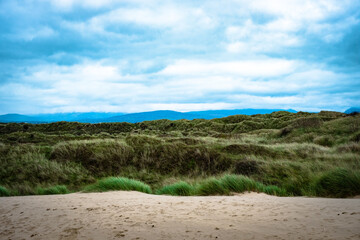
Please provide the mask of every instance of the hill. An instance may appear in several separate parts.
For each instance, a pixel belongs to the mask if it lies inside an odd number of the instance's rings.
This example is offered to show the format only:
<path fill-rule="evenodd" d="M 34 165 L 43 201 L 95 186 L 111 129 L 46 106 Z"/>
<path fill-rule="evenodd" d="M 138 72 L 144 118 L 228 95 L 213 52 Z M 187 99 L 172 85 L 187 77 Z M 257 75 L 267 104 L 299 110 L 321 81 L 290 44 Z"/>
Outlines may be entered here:
<path fill-rule="evenodd" d="M 352 107 L 348 109 L 344 112 L 347 114 L 356 113 L 354 112 L 359 113 L 360 113 L 360 107 Z"/>
<path fill-rule="evenodd" d="M 286 111 L 296 113 L 296 111 L 291 109 L 287 110 L 277 109 L 236 109 L 234 110 L 210 110 L 204 111 L 182 112 L 163 110 L 147 112 L 131 113 L 130 114 L 118 113 L 91 112 L 79 113 L 77 112 L 71 113 L 38 114 L 34 115 L 6 114 L 0 116 L 0 122 L 16 122 L 39 123 L 47 123 L 63 121 L 72 122 L 92 123 L 111 122 L 126 122 L 133 123 L 163 119 L 172 120 L 179 120 L 184 119 L 188 120 L 199 119 L 210 119 L 226 117 L 233 115 L 237 115 L 241 114 L 244 115 L 267 114 L 278 111 Z"/>
<path fill-rule="evenodd" d="M 270 114 L 236 115 L 208 120 L 202 119 L 170 121 L 166 119 L 136 123 L 120 122 L 94 124 L 64 121 L 44 124 L 16 123 L 0 123 L 0 196 L 17 195 L 63 193 L 80 190 L 97 191 L 118 190 L 117 186 L 132 185 L 135 189 L 149 189 L 142 184 L 125 178 L 135 179 L 149 185 L 155 194 L 196 195 L 222 195 L 237 191 L 255 191 L 282 196 L 302 196 L 345 197 L 360 195 L 360 114 L 349 114 L 325 111 L 317 113 L 279 111 Z M 195 117 L 180 113 L 169 111 L 158 111 L 154 114 L 159 118 L 166 116 L 179 117 Z M 138 116 L 143 119 L 155 113 L 130 114 L 135 122 Z M 112 176 L 124 177 L 119 179 Z"/>

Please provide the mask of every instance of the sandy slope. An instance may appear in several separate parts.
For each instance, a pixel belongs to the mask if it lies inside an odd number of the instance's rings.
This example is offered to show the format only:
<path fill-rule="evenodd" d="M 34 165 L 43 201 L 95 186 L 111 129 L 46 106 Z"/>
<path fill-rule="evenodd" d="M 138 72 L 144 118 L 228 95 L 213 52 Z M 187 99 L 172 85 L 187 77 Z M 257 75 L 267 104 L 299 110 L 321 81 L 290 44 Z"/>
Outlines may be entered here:
<path fill-rule="evenodd" d="M 148 195 L 136 192 L 109 192 L 105 193 L 78 193 L 66 195 L 16 197 L 0 198 L 0 239 L 7 239 L 360 239 L 360 199 L 283 198 L 276 197 L 263 194 L 251 193 L 234 196 L 194 197 L 176 197 Z"/>

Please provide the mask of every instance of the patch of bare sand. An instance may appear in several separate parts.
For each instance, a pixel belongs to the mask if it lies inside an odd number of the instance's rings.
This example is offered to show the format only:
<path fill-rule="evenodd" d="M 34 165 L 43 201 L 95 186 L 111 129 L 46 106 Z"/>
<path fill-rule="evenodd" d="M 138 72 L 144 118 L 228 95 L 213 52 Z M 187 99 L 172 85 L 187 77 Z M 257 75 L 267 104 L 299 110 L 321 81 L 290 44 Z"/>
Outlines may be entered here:
<path fill-rule="evenodd" d="M 137 192 L 124 192 L 120 191 L 103 193 L 79 193 L 64 195 L 14 197 L 0 198 L 0 239 L 7 239 L 360 239 L 360 199 L 336 199 L 292 197 L 283 198 L 254 193 L 250 193 L 233 196 L 187 197 L 177 197 L 149 195 Z"/>

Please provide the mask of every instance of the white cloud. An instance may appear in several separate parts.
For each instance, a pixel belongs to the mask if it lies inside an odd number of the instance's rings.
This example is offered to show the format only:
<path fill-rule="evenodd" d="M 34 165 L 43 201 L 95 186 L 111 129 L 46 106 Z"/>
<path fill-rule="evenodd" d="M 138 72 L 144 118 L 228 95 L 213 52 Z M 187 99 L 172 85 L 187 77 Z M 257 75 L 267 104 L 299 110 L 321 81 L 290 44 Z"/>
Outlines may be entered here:
<path fill-rule="evenodd" d="M 263 52 L 274 52 L 284 47 L 290 47 L 299 46 L 303 44 L 303 40 L 298 36 L 294 33 L 299 26 L 293 22 L 283 19 L 279 19 L 264 25 L 260 24 L 254 24 L 251 20 L 247 20 L 242 26 L 230 26 L 225 30 L 226 35 L 230 42 L 227 44 L 226 48 L 228 52 L 236 53 Z"/>
<path fill-rule="evenodd" d="M 346 68 L 339 65 L 337 69 L 326 66 L 330 56 L 338 62 L 347 55 L 345 48 L 325 54 L 333 45 L 351 37 L 351 33 L 360 22 L 357 9 L 360 4 L 355 1 L 315 0 L 281 0 L 231 0 L 222 2 L 206 1 L 109 0 L 100 1 L 90 0 L 52 0 L 52 8 L 48 9 L 49 5 L 26 0 L 23 5 L 18 1 L 8 1 L 0 12 L 0 16 L 7 16 L 8 7 L 13 7 L 13 16 L 5 23 L 10 25 L 4 29 L 4 46 L 11 46 L 16 50 L 2 49 L 11 56 L 26 56 L 26 60 L 15 60 L 19 67 L 12 66 L 19 73 L 4 70 L 5 81 L 0 84 L 1 103 L 8 106 L 15 102 L 18 107 L 32 105 L 47 111 L 140 111 L 161 109 L 192 110 L 254 107 L 292 107 L 321 108 L 356 103 L 356 95 L 346 95 L 345 91 L 354 93 L 358 86 L 349 80 L 351 73 L 346 73 Z M 43 46 L 37 45 L 36 39 L 49 40 Z M 325 94 L 331 92 L 341 91 L 343 95 Z M 20 45 L 18 39 L 29 41 L 24 45 Z M 80 63 L 70 66 L 60 65 L 74 62 Z M 19 16 L 25 16 L 18 21 L 13 20 Z M 298 60 L 293 55 L 301 52 Z M 314 63 L 321 58 L 325 63 Z M 29 65 L 40 62 L 44 64 L 35 66 Z M 89 60 L 89 56 L 94 58 L 103 60 Z"/>
<path fill-rule="evenodd" d="M 51 4 L 55 7 L 61 10 L 69 11 L 73 9 L 73 7 L 78 6 L 82 7 L 83 8 L 98 8 L 111 6 L 113 4 L 117 2 L 116 0 L 51 0 Z"/>
<path fill-rule="evenodd" d="M 6 95 L 10 95 L 15 99 L 31 99 L 32 104 L 46 108 L 52 106 L 53 111 L 110 111 L 131 112 L 164 109 L 183 111 L 213 109 L 221 109 L 259 107 L 265 108 L 262 104 L 266 103 L 268 107 L 286 107 L 306 105 L 308 101 L 297 94 L 320 89 L 315 95 L 322 95 L 320 88 L 335 86 L 341 77 L 345 77 L 329 71 L 318 69 L 303 63 L 278 59 L 266 59 L 266 60 L 227 62 L 210 62 L 190 60 L 179 60 L 157 73 L 123 76 L 120 69 L 127 68 L 104 60 L 96 62 L 88 61 L 72 66 L 42 65 L 28 69 L 27 74 L 19 77 L 23 79 L 22 83 L 3 85 L 0 91 Z M 280 96 L 286 94 L 291 96 Z M 218 96 L 220 101 L 216 100 Z"/>
<path fill-rule="evenodd" d="M 173 64 L 166 67 L 160 74 L 167 75 L 188 75 L 207 76 L 220 75 L 224 76 L 229 75 L 236 75 L 240 77 L 268 77 L 277 76 L 289 73 L 296 67 L 296 61 L 287 60 L 281 59 L 266 59 L 262 60 L 260 59 L 258 60 L 246 60 L 240 61 L 218 62 L 207 61 L 189 60 L 178 60 Z"/>
<path fill-rule="evenodd" d="M 208 27 L 211 23 L 211 19 L 200 9 L 192 8 L 187 8 L 172 6 L 163 6 L 156 8 L 121 8 L 117 9 L 105 14 L 96 17 L 91 20 L 91 22 L 95 22 L 101 25 L 107 25 L 119 23 L 124 22 L 147 26 L 156 28 L 159 27 L 182 28 L 187 27 L 187 24 L 204 25 L 204 27 Z"/>
<path fill-rule="evenodd" d="M 360 22 L 352 16 L 348 17 L 345 14 L 354 7 L 354 1 L 349 0 L 345 1 L 323 0 L 319 1 L 304 0 L 276 0 L 272 1 L 262 0 L 256 0 L 252 1 L 235 1 L 246 9 L 250 9 L 249 17 L 244 21 L 238 21 L 240 24 L 228 26 L 225 32 L 228 39 L 226 46 L 227 51 L 231 53 L 246 53 L 250 52 L 263 53 L 273 53 L 289 47 L 297 47 L 305 45 L 307 34 L 314 36 L 328 43 L 339 42 L 347 32 L 345 31 Z M 255 24 L 252 20 L 252 13 L 261 14 L 270 14 L 273 19 L 268 22 Z"/>
<path fill-rule="evenodd" d="M 109 31 L 109 27 L 116 26 L 120 24 L 133 24 L 141 27 L 156 28 L 164 30 L 171 30 L 172 32 L 179 33 L 189 32 L 192 29 L 197 28 L 197 31 L 212 29 L 217 23 L 200 8 L 194 8 L 177 5 L 170 5 L 156 4 L 153 6 L 143 6 L 129 7 L 125 8 L 121 7 L 104 13 L 99 15 L 94 16 L 85 22 L 64 21 L 62 26 L 80 32 L 84 35 L 90 35 L 95 33 L 104 36 L 120 37 L 124 36 L 122 33 Z"/>
<path fill-rule="evenodd" d="M 86 81 L 90 83 L 93 82 L 117 81 L 121 81 L 123 77 L 121 75 L 117 67 L 109 65 L 105 65 L 101 62 L 87 62 L 70 66 L 61 66 L 53 64 L 51 65 L 43 65 L 32 67 L 29 71 L 32 73 L 29 75 L 23 76 L 23 80 L 27 82 L 32 82 L 55 83 L 61 81 L 67 81 L 71 82 Z"/>
<path fill-rule="evenodd" d="M 256 0 L 254 1 L 249 1 L 250 8 L 251 10 L 270 14 L 287 18 L 296 19 L 300 21 L 309 20 L 321 20 L 326 18 L 329 16 L 341 13 L 352 5 L 350 0 L 346 0 L 348 1 L 324 0 L 315 1 L 311 0 L 274 0 L 270 1 L 266 0 Z"/>

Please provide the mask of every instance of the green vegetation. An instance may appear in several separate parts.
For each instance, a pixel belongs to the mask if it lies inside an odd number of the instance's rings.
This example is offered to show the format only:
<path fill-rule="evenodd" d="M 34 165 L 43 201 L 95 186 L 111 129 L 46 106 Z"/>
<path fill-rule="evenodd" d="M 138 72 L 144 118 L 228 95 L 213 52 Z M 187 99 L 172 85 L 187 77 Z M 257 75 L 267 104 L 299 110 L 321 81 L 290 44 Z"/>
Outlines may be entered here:
<path fill-rule="evenodd" d="M 316 181 L 316 190 L 318 195 L 323 196 L 344 197 L 359 194 L 360 190 L 360 176 L 359 172 L 355 173 L 349 170 L 338 168 L 324 174 Z"/>
<path fill-rule="evenodd" d="M 126 178 L 118 177 L 111 177 L 99 180 L 94 184 L 85 187 L 84 191 L 87 192 L 102 192 L 118 190 L 133 191 L 137 191 L 147 193 L 151 193 L 151 189 L 148 185 L 143 183 L 139 181 Z"/>
<path fill-rule="evenodd" d="M 45 188 L 38 188 L 37 190 L 37 194 L 41 195 L 45 195 L 60 194 L 65 194 L 69 193 L 69 191 L 66 186 L 62 185 L 58 185 L 56 186 Z"/>
<path fill-rule="evenodd" d="M 158 194 L 185 196 L 194 195 L 219 195 L 248 191 L 263 192 L 279 196 L 302 196 L 347 197 L 360 194 L 360 114 L 349 115 L 335 112 L 305 113 L 277 112 L 270 114 L 248 116 L 238 115 L 218 119 L 208 120 L 201 119 L 172 121 L 168 120 L 147 121 L 140 123 L 110 123 L 90 124 L 71 122 L 61 122 L 46 124 L 13 123 L 5 124 L 0 123 L 0 196 L 15 195 L 47 194 L 66 193 L 76 191 L 134 190 L 150 193 L 151 189 Z"/>
<path fill-rule="evenodd" d="M 214 177 L 206 179 L 192 185 L 183 181 L 173 184 L 167 185 L 160 189 L 155 193 L 162 194 L 180 196 L 184 196 L 199 195 L 203 196 L 214 195 L 228 195 L 232 193 L 241 193 L 249 191 L 262 192 L 272 195 L 283 196 L 287 196 L 288 194 L 285 189 L 280 188 L 272 185 L 266 186 L 247 177 L 240 175 L 230 175 L 225 175 L 219 179 Z"/>
<path fill-rule="evenodd" d="M 4 187 L 0 186 L 0 196 L 10 196 L 10 192 Z"/>
<path fill-rule="evenodd" d="M 179 182 L 174 184 L 164 186 L 156 192 L 156 194 L 163 195 L 163 194 L 165 195 L 184 196 L 190 196 L 194 194 L 194 187 L 187 183 L 182 181 Z"/>

